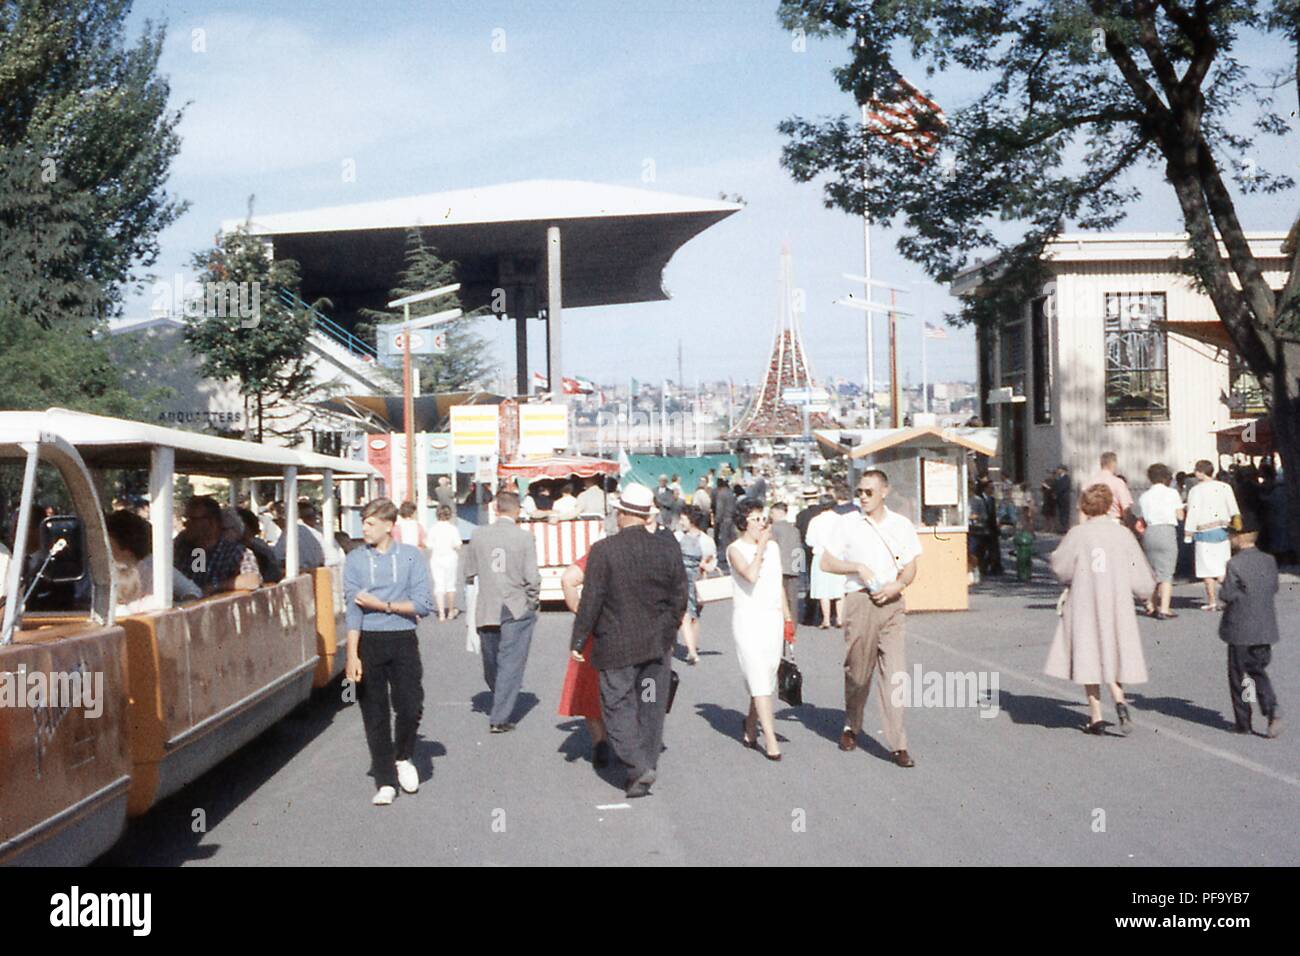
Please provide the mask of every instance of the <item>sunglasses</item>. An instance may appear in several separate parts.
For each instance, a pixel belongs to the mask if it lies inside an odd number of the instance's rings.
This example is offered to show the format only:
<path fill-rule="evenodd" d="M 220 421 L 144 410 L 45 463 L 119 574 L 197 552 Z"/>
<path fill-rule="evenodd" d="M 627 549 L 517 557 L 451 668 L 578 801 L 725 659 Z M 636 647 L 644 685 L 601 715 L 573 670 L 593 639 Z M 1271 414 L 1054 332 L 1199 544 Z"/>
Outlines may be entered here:
<path fill-rule="evenodd" d="M 865 488 L 859 488 L 855 490 L 858 497 L 873 497 L 877 494 L 873 489 Z"/>

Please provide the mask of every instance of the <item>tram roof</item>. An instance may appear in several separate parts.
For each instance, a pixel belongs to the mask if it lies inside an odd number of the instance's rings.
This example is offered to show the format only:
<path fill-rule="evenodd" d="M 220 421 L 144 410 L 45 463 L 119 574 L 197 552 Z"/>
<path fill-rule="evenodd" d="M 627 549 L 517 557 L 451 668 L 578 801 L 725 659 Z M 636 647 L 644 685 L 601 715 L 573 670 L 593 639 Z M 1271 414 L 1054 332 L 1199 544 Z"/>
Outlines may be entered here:
<path fill-rule="evenodd" d="M 0 412 L 0 446 L 39 440 L 44 433 L 58 435 L 77 449 L 88 466 L 102 468 L 147 468 L 151 449 L 160 447 L 173 448 L 176 472 L 205 475 L 250 477 L 265 473 L 270 468 L 297 467 L 300 474 L 319 474 L 329 470 L 340 476 L 348 474 L 379 475 L 378 471 L 367 463 L 281 447 L 190 432 L 139 422 L 52 408 L 42 412 Z"/>

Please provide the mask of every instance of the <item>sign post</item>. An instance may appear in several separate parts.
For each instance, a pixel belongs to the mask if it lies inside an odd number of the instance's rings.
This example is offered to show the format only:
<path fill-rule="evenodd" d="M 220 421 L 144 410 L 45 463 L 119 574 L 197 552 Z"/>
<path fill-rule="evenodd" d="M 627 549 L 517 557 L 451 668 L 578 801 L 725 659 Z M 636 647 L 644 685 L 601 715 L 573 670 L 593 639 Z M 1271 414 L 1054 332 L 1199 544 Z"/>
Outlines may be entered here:
<path fill-rule="evenodd" d="M 415 478 L 413 391 L 411 363 L 412 331 L 433 325 L 454 320 L 462 315 L 462 310 L 458 308 L 446 310 L 412 321 L 410 314 L 410 305 L 459 292 L 460 282 L 397 299 L 388 303 L 388 308 L 403 307 L 403 319 L 400 330 L 403 359 L 403 414 L 407 453 L 407 495 L 414 494 Z"/>

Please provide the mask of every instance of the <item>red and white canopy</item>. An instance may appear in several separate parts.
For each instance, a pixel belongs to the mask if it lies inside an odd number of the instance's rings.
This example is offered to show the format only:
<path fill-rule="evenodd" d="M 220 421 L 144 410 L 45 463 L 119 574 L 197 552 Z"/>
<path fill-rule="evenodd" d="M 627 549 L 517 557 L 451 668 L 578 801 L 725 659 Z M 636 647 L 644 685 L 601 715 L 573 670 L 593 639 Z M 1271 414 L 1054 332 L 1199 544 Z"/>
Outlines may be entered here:
<path fill-rule="evenodd" d="M 619 475 L 619 467 L 618 462 L 604 459 L 575 456 L 555 456 L 546 458 L 502 463 L 498 465 L 498 476 L 502 478 L 524 479 L 531 482 L 540 479 L 558 479 L 572 477 L 586 478 L 597 475 Z"/>

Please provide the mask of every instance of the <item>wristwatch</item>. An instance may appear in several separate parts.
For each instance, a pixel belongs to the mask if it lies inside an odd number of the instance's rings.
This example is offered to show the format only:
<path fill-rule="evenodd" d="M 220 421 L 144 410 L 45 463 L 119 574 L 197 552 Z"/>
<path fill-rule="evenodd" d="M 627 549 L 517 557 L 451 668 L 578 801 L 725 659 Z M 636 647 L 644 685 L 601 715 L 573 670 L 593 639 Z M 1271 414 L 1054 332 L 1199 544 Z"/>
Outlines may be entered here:
<path fill-rule="evenodd" d="M 386 613 L 393 614 L 391 601 L 386 602 Z"/>

